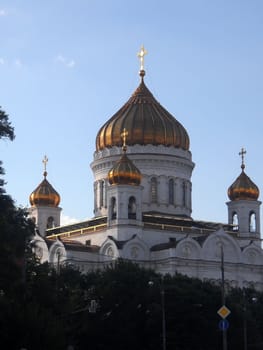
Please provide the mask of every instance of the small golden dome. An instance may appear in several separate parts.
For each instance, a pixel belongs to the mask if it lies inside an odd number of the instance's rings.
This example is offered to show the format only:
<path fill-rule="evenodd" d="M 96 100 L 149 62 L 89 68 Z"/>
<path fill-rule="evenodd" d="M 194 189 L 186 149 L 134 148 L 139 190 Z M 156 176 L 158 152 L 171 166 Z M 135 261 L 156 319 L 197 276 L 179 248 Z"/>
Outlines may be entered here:
<path fill-rule="evenodd" d="M 139 170 L 127 156 L 125 150 L 123 154 L 121 157 L 114 165 L 110 171 L 109 170 L 108 177 L 109 183 L 112 185 L 118 185 L 122 184 L 129 185 L 136 185 L 136 186 L 140 185 L 142 176 Z"/>
<path fill-rule="evenodd" d="M 259 196 L 259 190 L 258 188 L 248 176 L 246 175 L 244 171 L 242 171 L 238 178 L 235 181 L 229 188 L 228 191 L 228 195 L 229 199 L 233 201 L 242 200 L 257 200 Z"/>
<path fill-rule="evenodd" d="M 29 199 L 31 206 L 49 206 L 58 207 L 58 206 L 60 202 L 60 196 L 46 179 L 46 177 L 47 173 L 45 171 L 44 175 L 44 179 L 39 185 L 31 194 L 29 198 Z"/>
<path fill-rule="evenodd" d="M 157 145 L 172 146 L 186 150 L 189 150 L 189 137 L 184 127 L 163 107 L 160 104 L 145 85 L 144 80 L 145 71 L 140 71 L 141 80 L 140 84 L 131 97 L 117 113 L 102 126 L 97 135 L 96 140 L 96 151 L 101 150 L 107 147 L 121 146 L 121 141 L 119 136 L 124 127 L 126 128 L 129 134 L 127 141 L 127 145 L 130 146 L 138 144 L 143 145 L 151 144 L 152 145 Z"/>
<path fill-rule="evenodd" d="M 47 206 L 58 207 L 58 206 L 60 202 L 60 196 L 52 186 L 46 179 L 47 175 L 46 169 L 46 165 L 49 159 L 45 156 L 42 162 L 44 163 L 44 179 L 38 186 L 31 194 L 29 198 L 29 199 L 31 206 Z"/>
<path fill-rule="evenodd" d="M 244 200 L 249 200 L 253 201 L 258 199 L 260 192 L 258 188 L 254 182 L 248 177 L 244 171 L 245 167 L 244 160 L 244 154 L 247 152 L 242 148 L 241 152 L 239 153 L 242 157 L 242 162 L 241 166 L 242 172 L 234 182 L 228 189 L 228 195 L 229 199 L 233 201 Z"/>

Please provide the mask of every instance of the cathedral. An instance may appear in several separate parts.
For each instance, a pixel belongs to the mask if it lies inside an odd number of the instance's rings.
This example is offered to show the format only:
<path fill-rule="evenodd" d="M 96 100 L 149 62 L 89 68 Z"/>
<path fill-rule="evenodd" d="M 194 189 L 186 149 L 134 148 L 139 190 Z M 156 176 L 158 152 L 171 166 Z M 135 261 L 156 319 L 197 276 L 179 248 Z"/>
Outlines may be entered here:
<path fill-rule="evenodd" d="M 41 262 L 48 262 L 57 268 L 61 265 L 71 265 L 83 272 L 100 269 L 120 258 L 132 261 L 163 274 L 181 274 L 217 283 L 221 278 L 223 263 L 225 283 L 232 287 L 252 287 L 263 291 L 263 252 L 261 248 L 260 227 L 260 212 L 259 189 L 246 173 L 244 159 L 245 150 L 241 149 L 241 173 L 227 190 L 229 199 L 227 203 L 228 217 L 227 224 L 197 220 L 191 216 L 192 210 L 191 192 L 192 188 L 191 178 L 194 165 L 190 148 L 189 136 L 184 126 L 157 101 L 145 83 L 144 57 L 146 53 L 143 46 L 138 54 L 140 61 L 140 83 L 130 98 L 99 130 L 96 137 L 96 147 L 91 167 L 94 177 L 94 216 L 89 220 L 60 227 L 60 196 L 48 181 L 46 168 L 47 158 L 44 158 L 44 179 L 31 194 L 29 213 L 37 228 L 33 241 L 33 250 Z"/>

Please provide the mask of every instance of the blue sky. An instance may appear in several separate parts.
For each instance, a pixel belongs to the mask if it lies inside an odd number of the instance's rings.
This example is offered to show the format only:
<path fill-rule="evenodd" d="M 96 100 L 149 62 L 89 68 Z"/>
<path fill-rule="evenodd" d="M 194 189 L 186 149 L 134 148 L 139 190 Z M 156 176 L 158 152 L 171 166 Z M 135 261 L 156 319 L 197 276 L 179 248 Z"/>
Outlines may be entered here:
<path fill-rule="evenodd" d="M 193 189 L 193 218 L 201 220 L 227 222 L 227 189 L 239 174 L 241 161 L 238 153 L 243 146 L 247 151 L 245 161 L 246 173 L 263 190 L 262 134 L 263 96 L 263 2 L 259 0 L 200 1 L 196 0 L 129 1 L 107 0 L 47 0 L 43 1 L 27 0 L 9 0 L 0 2 L 0 105 L 8 113 L 17 137 L 14 142 L 0 141 L 0 159 L 4 161 L 6 189 L 16 201 L 17 205 L 29 206 L 28 198 L 30 194 L 42 180 L 43 167 L 42 160 L 46 153 L 49 159 L 47 167 L 48 179 L 60 194 L 64 216 L 80 220 L 93 216 L 93 175 L 90 168 L 95 148 L 95 138 L 99 127 L 123 105 L 139 84 L 137 53 L 142 43 L 148 51 L 145 61 L 146 76 L 145 82 L 159 102 L 183 124 L 189 133 L 193 160 L 196 164 L 192 177 Z"/>

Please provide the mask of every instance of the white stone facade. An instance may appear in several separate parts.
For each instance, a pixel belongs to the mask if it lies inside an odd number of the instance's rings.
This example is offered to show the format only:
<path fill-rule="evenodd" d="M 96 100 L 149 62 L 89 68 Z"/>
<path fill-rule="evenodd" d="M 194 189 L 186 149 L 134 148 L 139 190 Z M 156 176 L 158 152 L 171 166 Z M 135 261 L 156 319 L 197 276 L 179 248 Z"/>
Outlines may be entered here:
<path fill-rule="evenodd" d="M 191 153 L 172 147 L 136 145 L 128 148 L 127 155 L 141 172 L 142 176 L 141 185 L 110 185 L 107 179 L 108 172 L 121 155 L 121 149 L 114 147 L 94 154 L 94 160 L 91 165 L 95 181 L 94 220 L 103 221 L 99 224 L 79 224 L 80 229 L 71 227 L 61 228 L 59 232 L 53 229 L 47 231 L 48 240 L 35 236 L 35 250 L 42 262 L 47 261 L 56 267 L 62 264 L 73 264 L 83 272 L 101 268 L 119 258 L 131 260 L 162 273 L 179 273 L 205 280 L 220 281 L 221 275 L 221 247 L 223 247 L 226 283 L 230 286 L 243 287 L 253 286 L 263 291 L 263 255 L 260 238 L 260 201 L 254 200 L 228 201 L 228 224 L 222 225 L 196 221 L 191 218 L 192 205 L 191 200 L 191 176 L 194 165 L 191 159 Z M 42 232 L 50 215 L 59 220 L 60 208 L 38 208 L 31 209 L 38 221 L 38 225 Z M 233 214 L 238 217 L 238 225 L 233 227 Z M 253 231 L 250 224 L 252 214 L 255 221 Z M 154 177 L 156 182 L 152 183 Z"/>
<path fill-rule="evenodd" d="M 156 146 L 149 145 L 143 146 L 138 145 L 128 147 L 127 154 L 129 158 L 141 172 L 143 176 L 142 181 L 142 212 L 154 211 L 167 213 L 175 215 L 180 215 L 191 216 L 192 209 L 191 196 L 192 187 L 191 180 L 192 171 L 194 167 L 191 157 L 191 153 L 174 147 Z M 94 174 L 94 216 L 101 216 L 108 215 L 107 200 L 107 194 L 109 185 L 107 179 L 109 171 L 117 160 L 120 158 L 121 148 L 114 147 L 99 151 L 94 153 L 94 160 L 91 165 L 92 170 Z"/>
<path fill-rule="evenodd" d="M 39 232 L 42 237 L 46 237 L 45 236 L 46 229 L 60 226 L 60 220 L 61 210 L 63 210 L 59 207 L 45 206 L 37 205 L 39 206 L 32 206 L 29 210 L 29 214 L 31 218 L 33 218 L 34 221 Z"/>

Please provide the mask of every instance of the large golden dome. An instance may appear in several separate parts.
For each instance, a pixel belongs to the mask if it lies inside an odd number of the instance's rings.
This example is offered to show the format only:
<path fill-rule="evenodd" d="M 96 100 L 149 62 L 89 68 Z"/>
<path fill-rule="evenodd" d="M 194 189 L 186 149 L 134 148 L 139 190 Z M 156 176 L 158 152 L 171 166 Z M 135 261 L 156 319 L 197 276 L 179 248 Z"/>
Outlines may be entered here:
<path fill-rule="evenodd" d="M 244 200 L 257 200 L 259 196 L 260 192 L 258 188 L 254 182 L 246 175 L 245 170 L 244 172 L 245 166 L 243 161 L 244 159 L 244 155 L 246 152 L 242 149 L 243 150 L 239 153 L 242 155 L 242 163 L 241 167 L 242 171 L 241 173 L 234 182 L 228 189 L 228 195 L 229 199 L 233 201 Z"/>
<path fill-rule="evenodd" d="M 186 150 L 189 150 L 189 137 L 186 130 L 154 97 L 145 84 L 143 78 L 145 74 L 144 70 L 140 70 L 141 79 L 141 83 L 130 98 L 118 112 L 102 126 L 97 135 L 96 140 L 96 151 L 101 150 L 107 147 L 111 147 L 116 146 L 121 147 L 120 133 L 125 127 L 128 132 L 127 143 L 128 147 L 136 144 L 143 145 L 151 144 L 152 145 L 157 145 L 172 146 Z"/>
<path fill-rule="evenodd" d="M 44 179 L 38 186 L 31 194 L 29 198 L 29 199 L 31 206 L 47 206 L 58 207 L 58 206 L 60 202 L 60 196 L 55 190 L 52 186 L 47 180 L 46 178 L 47 174 L 46 170 L 44 173 Z"/>

